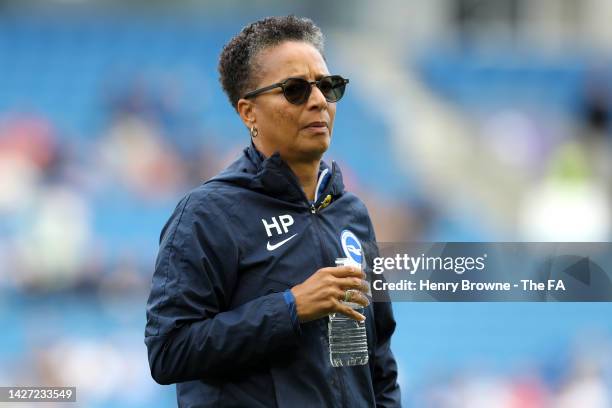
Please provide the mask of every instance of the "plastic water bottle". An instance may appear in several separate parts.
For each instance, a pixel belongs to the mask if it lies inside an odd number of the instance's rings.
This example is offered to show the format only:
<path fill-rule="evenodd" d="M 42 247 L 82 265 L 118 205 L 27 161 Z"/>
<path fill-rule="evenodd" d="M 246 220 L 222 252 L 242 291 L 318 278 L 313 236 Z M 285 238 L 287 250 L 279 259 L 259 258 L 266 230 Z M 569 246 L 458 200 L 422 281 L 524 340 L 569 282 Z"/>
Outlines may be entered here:
<path fill-rule="evenodd" d="M 359 322 L 340 313 L 334 313 L 329 315 L 328 331 L 329 335 L 329 342 L 330 360 L 333 367 L 364 365 L 368 363 L 367 331 L 366 330 L 365 322 Z M 337 258 L 335 266 L 356 265 L 354 262 L 347 258 Z M 359 304 L 350 302 L 342 302 L 362 314 L 364 313 L 363 307 Z"/>

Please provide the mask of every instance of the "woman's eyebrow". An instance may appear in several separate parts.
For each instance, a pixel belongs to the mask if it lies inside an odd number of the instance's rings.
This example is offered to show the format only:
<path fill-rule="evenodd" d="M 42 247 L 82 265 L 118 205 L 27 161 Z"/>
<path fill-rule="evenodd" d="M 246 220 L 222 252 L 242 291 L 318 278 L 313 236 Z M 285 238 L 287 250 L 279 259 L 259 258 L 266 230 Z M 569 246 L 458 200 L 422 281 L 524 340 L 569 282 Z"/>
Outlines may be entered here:
<path fill-rule="evenodd" d="M 297 78 L 306 79 L 307 75 L 305 74 L 294 74 L 292 75 L 288 75 L 287 78 Z"/>
<path fill-rule="evenodd" d="M 296 74 L 294 75 L 290 75 L 286 77 L 289 78 L 296 78 L 307 79 L 307 76 L 309 75 L 303 74 Z M 313 78 L 316 80 L 318 80 L 326 76 L 331 75 L 329 74 L 318 74 Z"/>

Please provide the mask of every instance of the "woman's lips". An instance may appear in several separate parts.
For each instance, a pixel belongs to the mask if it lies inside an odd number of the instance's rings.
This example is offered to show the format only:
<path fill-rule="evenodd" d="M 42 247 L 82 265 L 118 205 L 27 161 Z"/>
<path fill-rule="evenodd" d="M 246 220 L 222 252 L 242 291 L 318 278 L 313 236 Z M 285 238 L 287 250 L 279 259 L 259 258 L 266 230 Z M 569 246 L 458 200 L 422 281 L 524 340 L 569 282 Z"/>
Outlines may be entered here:
<path fill-rule="evenodd" d="M 304 128 L 315 132 L 325 132 L 328 130 L 327 125 L 325 122 L 312 122 Z"/>

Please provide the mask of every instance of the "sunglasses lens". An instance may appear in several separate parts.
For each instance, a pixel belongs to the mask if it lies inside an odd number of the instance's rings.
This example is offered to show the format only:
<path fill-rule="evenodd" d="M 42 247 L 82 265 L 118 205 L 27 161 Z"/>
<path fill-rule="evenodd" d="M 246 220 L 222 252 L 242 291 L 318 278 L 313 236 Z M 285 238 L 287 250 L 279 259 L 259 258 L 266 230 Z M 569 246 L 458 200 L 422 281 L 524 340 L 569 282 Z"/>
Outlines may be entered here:
<path fill-rule="evenodd" d="M 345 91 L 346 84 L 343 78 L 336 75 L 334 76 L 325 77 L 320 80 L 319 88 L 326 99 L 330 102 L 336 102 L 341 99 Z"/>
<path fill-rule="evenodd" d="M 301 104 L 307 101 L 311 92 L 311 83 L 302 78 L 291 78 L 286 80 L 283 87 L 283 92 L 286 99 L 293 104 Z M 317 86 L 325 98 L 329 102 L 336 102 L 341 99 L 345 91 L 346 84 L 347 80 L 338 75 L 323 77 L 317 82 Z"/>
<path fill-rule="evenodd" d="M 310 84 L 306 80 L 295 78 L 287 80 L 284 87 L 284 95 L 287 100 L 291 103 L 295 104 L 299 104 L 303 103 L 307 100 L 310 93 Z"/>

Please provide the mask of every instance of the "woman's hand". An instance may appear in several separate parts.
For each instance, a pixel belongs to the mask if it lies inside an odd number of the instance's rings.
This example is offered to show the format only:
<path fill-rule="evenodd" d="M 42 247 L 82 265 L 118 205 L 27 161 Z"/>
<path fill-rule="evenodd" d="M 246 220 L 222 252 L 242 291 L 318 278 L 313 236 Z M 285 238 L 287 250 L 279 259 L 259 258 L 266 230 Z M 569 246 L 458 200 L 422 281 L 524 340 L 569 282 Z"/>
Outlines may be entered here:
<path fill-rule="evenodd" d="M 364 279 L 365 275 L 357 266 L 342 266 L 338 267 L 327 267 L 318 270 L 304 282 L 293 287 L 291 291 L 295 298 L 297 312 L 300 323 L 317 319 L 333 313 L 341 313 L 353 319 L 360 321 L 366 320 L 364 316 L 341 302 L 345 299 L 346 290 L 351 289 L 349 301 L 364 306 L 369 306 L 369 301 L 363 293 L 367 293 L 368 286 Z"/>

